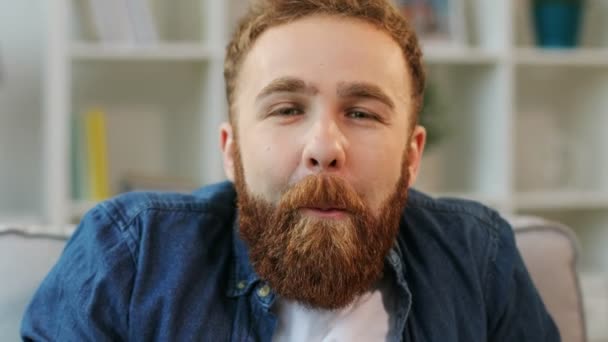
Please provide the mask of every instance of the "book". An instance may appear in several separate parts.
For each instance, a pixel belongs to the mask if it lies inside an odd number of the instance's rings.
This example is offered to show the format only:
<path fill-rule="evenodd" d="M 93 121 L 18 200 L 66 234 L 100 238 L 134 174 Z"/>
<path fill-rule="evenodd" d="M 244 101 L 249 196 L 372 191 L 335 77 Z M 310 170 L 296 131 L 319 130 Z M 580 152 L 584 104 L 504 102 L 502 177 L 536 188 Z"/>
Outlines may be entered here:
<path fill-rule="evenodd" d="M 397 5 L 401 10 L 404 16 L 408 19 L 415 30 L 420 40 L 422 45 L 449 46 L 449 45 L 458 46 L 466 44 L 467 37 L 466 36 L 464 0 L 397 0 Z"/>
<path fill-rule="evenodd" d="M 165 110 L 156 106 L 146 105 L 121 105 L 101 108 L 94 108 L 72 118 L 71 143 L 71 171 L 72 198 L 77 201 L 86 205 L 103 200 L 117 193 L 128 191 L 153 191 L 190 192 L 200 187 L 195 181 L 183 176 L 176 176 L 172 158 L 169 152 L 171 129 L 168 128 L 171 124 Z"/>
<path fill-rule="evenodd" d="M 131 44 L 135 42 L 135 36 L 130 17 L 126 0 L 89 0 L 92 16 L 97 37 L 102 43 L 118 43 Z"/>
<path fill-rule="evenodd" d="M 0 86 L 2 86 L 5 76 L 5 72 L 3 60 L 2 51 L 0 48 Z"/>
<path fill-rule="evenodd" d="M 86 141 L 85 129 L 82 115 L 72 115 L 71 122 L 71 137 L 70 152 L 71 156 L 70 160 L 71 164 L 71 195 L 73 199 L 81 201 L 89 198 L 89 191 L 86 146 L 87 142 Z"/>
<path fill-rule="evenodd" d="M 111 28 L 108 21 L 109 16 L 107 4 L 104 0 L 89 0 L 90 11 L 94 29 L 95 34 L 98 40 L 103 41 L 111 41 L 113 33 L 112 34 Z"/>
<path fill-rule="evenodd" d="M 129 18 L 133 28 L 136 42 L 146 44 L 157 43 L 159 39 L 154 17 L 148 0 L 124 0 L 127 6 Z"/>
<path fill-rule="evenodd" d="M 110 195 L 108 171 L 107 138 L 105 115 L 101 109 L 95 109 L 88 112 L 85 117 L 86 128 L 87 156 L 88 168 L 87 166 L 90 194 L 90 198 L 95 201 L 99 201 L 107 199 Z"/>

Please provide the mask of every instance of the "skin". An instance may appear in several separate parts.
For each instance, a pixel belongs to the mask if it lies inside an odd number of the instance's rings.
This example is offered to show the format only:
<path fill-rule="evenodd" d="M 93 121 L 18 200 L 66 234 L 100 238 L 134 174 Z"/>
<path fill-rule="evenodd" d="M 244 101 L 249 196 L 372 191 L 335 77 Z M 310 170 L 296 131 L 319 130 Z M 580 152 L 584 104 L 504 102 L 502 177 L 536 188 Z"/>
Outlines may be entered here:
<path fill-rule="evenodd" d="M 402 159 L 408 151 L 410 177 L 408 188 L 416 179 L 426 139 L 424 127 L 416 126 L 410 133 L 413 107 L 411 95 L 411 80 L 400 48 L 389 35 L 368 23 L 355 19 L 326 16 L 312 16 L 269 29 L 260 36 L 244 60 L 237 84 L 235 103 L 235 128 L 229 122 L 220 126 L 220 140 L 227 179 L 234 181 L 235 156 L 234 152 L 237 136 L 247 187 L 251 193 L 275 204 L 286 189 L 308 175 L 329 173 L 340 177 L 350 183 L 376 216 L 383 201 L 392 193 L 401 173 Z M 327 208 L 309 208 L 304 214 L 328 219 L 339 218 L 339 212 L 327 212 Z"/>

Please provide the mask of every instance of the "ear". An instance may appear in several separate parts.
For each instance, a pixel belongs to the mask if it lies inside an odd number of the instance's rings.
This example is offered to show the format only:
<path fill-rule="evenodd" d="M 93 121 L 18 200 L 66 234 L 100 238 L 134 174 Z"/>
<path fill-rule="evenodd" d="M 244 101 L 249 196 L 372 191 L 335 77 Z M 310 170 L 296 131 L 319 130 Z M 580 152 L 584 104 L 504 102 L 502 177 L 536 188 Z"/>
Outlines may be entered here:
<path fill-rule="evenodd" d="M 220 125 L 220 145 L 222 152 L 224 171 L 226 176 L 230 181 L 234 182 L 234 153 L 235 143 L 232 124 L 225 122 Z"/>
<path fill-rule="evenodd" d="M 408 153 L 409 161 L 409 168 L 410 177 L 408 187 L 412 186 L 415 182 L 417 178 L 426 142 L 426 130 L 424 127 L 417 125 L 414 129 L 411 136 L 409 143 L 409 149 Z"/>

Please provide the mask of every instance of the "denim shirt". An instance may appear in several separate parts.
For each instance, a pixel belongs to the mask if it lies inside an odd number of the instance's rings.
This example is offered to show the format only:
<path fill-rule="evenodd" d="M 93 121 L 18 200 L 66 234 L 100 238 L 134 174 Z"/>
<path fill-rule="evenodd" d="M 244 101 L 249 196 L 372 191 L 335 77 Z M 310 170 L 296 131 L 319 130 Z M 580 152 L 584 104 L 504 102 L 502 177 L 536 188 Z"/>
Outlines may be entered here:
<path fill-rule="evenodd" d="M 148 193 L 129 193 L 99 204 L 85 216 L 56 264 L 41 284 L 27 309 L 20 331 L 24 340 L 60 341 L 271 341 L 278 320 L 271 309 L 278 295 L 254 272 L 248 257 L 247 247 L 238 235 L 236 227 L 235 191 L 231 183 L 225 182 L 203 188 L 191 195 Z M 386 300 L 392 341 L 519 341 L 560 341 L 558 331 L 532 283 L 515 245 L 511 227 L 493 211 L 475 202 L 452 199 L 434 199 L 410 189 L 410 197 L 401 219 L 398 237 L 386 258 L 385 275 L 393 285 L 394 298 Z"/>

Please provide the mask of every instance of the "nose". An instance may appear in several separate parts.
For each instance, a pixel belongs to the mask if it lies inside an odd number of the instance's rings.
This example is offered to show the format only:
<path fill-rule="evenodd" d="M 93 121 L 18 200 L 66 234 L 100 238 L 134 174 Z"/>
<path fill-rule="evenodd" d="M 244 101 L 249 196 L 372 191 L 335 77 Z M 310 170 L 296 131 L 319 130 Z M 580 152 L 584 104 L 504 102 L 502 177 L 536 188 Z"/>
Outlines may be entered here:
<path fill-rule="evenodd" d="M 321 120 L 313 125 L 312 131 L 304 148 L 302 157 L 305 167 L 314 173 L 318 173 L 324 171 L 337 171 L 342 168 L 345 163 L 345 147 L 346 139 L 336 123 L 330 120 Z"/>

